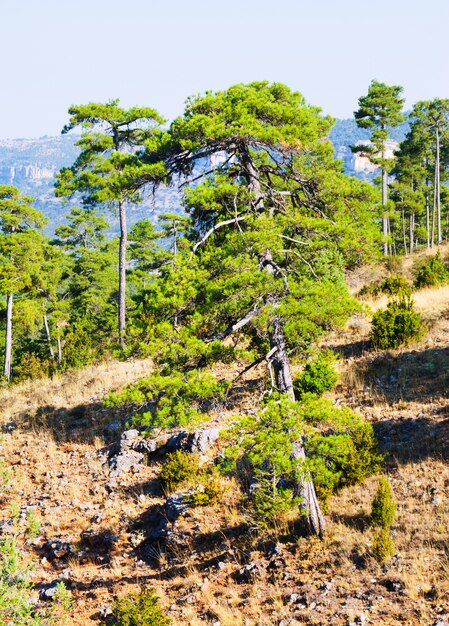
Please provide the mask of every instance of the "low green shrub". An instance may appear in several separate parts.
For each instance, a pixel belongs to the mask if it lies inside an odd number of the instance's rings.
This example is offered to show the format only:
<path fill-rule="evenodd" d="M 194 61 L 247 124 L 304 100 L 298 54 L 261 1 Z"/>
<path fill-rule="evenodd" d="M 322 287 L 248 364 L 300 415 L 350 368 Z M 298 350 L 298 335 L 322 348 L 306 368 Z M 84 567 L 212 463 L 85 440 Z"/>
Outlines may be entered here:
<path fill-rule="evenodd" d="M 72 602 L 70 593 L 65 587 L 63 582 L 58 583 L 51 605 L 45 612 L 37 613 L 33 599 L 33 585 L 30 579 L 31 567 L 25 564 L 23 560 L 17 537 L 0 538 L 0 624 L 19 626 L 53 626 L 67 623 L 68 617 Z"/>
<path fill-rule="evenodd" d="M 449 273 L 440 255 L 440 251 L 435 255 L 427 258 L 424 263 L 416 268 L 416 272 L 414 284 L 416 288 L 435 286 L 449 282 Z"/>
<path fill-rule="evenodd" d="M 384 476 L 379 478 L 377 491 L 372 503 L 371 524 L 374 526 L 382 528 L 386 528 L 390 527 L 394 520 L 397 506 L 393 496 L 391 486 L 389 480 Z"/>
<path fill-rule="evenodd" d="M 305 393 L 311 393 L 320 397 L 325 392 L 333 388 L 338 380 L 338 376 L 332 364 L 335 360 L 334 352 L 326 351 L 321 353 L 312 361 L 306 364 L 304 371 L 295 378 L 294 383 L 295 391 L 300 399 Z"/>
<path fill-rule="evenodd" d="M 185 497 L 185 500 L 188 505 L 192 507 L 208 506 L 216 503 L 220 500 L 221 490 L 221 484 L 217 475 L 205 472 L 199 476 L 199 485 L 195 490 L 195 491 Z"/>
<path fill-rule="evenodd" d="M 166 492 L 171 492 L 178 486 L 188 480 L 194 480 L 200 472 L 198 455 L 181 450 L 176 451 L 168 454 L 166 459 L 161 468 L 160 477 L 163 487 Z"/>
<path fill-rule="evenodd" d="M 119 597 L 113 606 L 112 614 L 116 621 L 116 626 L 169 626 L 173 623 L 170 618 L 164 614 L 158 604 L 159 600 L 154 589 L 142 589 L 139 593 L 124 597 Z"/>
<path fill-rule="evenodd" d="M 389 559 L 394 553 L 394 544 L 389 527 L 385 528 L 381 527 L 375 530 L 372 550 L 373 556 L 381 563 Z"/>
<path fill-rule="evenodd" d="M 378 296 L 381 294 L 386 294 L 390 296 L 397 296 L 402 294 L 411 295 L 412 291 L 412 286 L 406 278 L 399 274 L 393 274 L 381 281 L 377 281 L 364 286 L 357 295 L 361 297 L 366 296 Z"/>
<path fill-rule="evenodd" d="M 409 296 L 403 295 L 389 301 L 386 309 L 377 311 L 373 316 L 370 338 L 373 347 L 380 349 L 389 349 L 396 348 L 422 336 L 423 328 L 420 314 L 414 310 L 414 300 Z"/>
<path fill-rule="evenodd" d="M 380 291 L 385 294 L 392 296 L 399 296 L 403 294 L 407 295 L 411 295 L 412 291 L 412 286 L 406 278 L 398 274 L 393 274 L 385 279 L 381 284 Z"/>
<path fill-rule="evenodd" d="M 373 546 L 372 550 L 375 557 L 380 563 L 390 558 L 394 552 L 394 544 L 391 536 L 390 527 L 394 520 L 396 511 L 397 505 L 394 499 L 390 483 L 386 476 L 380 476 L 378 483 L 377 491 L 372 503 L 371 521 L 371 525 L 375 527 Z"/>

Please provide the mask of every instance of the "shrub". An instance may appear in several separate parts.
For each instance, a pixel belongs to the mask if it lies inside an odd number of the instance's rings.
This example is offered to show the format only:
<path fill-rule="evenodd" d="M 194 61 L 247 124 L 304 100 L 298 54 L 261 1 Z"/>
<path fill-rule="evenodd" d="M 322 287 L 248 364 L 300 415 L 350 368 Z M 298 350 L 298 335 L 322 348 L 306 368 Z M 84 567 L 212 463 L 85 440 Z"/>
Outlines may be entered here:
<path fill-rule="evenodd" d="M 336 372 L 332 365 L 335 360 L 334 354 L 330 350 L 317 355 L 319 356 L 306 365 L 304 370 L 294 381 L 295 390 L 300 398 L 306 393 L 311 393 L 320 396 L 325 392 L 333 388 L 337 381 L 338 377 Z"/>
<path fill-rule="evenodd" d="M 373 315 L 370 339 L 374 348 L 385 349 L 396 348 L 402 345 L 406 345 L 410 340 L 415 339 L 422 335 L 423 330 L 421 320 L 421 315 L 414 310 L 414 300 L 409 296 L 403 295 L 398 298 L 391 299 L 385 310 L 379 310 Z"/>
<path fill-rule="evenodd" d="M 124 597 L 119 597 L 116 601 L 113 607 L 113 615 L 116 621 L 117 626 L 170 626 L 172 623 L 171 619 L 164 614 L 158 604 L 158 598 L 154 589 L 142 589 L 139 593 Z"/>
<path fill-rule="evenodd" d="M 51 374 L 55 367 L 53 362 L 48 359 L 43 359 L 33 353 L 25 353 L 21 355 L 20 360 L 13 370 L 13 377 L 15 382 L 19 382 L 28 379 L 38 379 L 47 377 Z"/>
<path fill-rule="evenodd" d="M 392 274 L 382 281 L 377 281 L 364 286 L 358 293 L 359 297 L 368 296 L 377 296 L 382 293 L 391 296 L 404 294 L 407 295 L 411 295 L 412 291 L 412 287 L 407 279 L 399 274 Z"/>
<path fill-rule="evenodd" d="M 219 501 L 221 492 L 221 484 L 217 475 L 204 472 L 204 473 L 200 475 L 199 485 L 193 493 L 189 494 L 185 497 L 185 501 L 189 506 L 194 507 L 213 505 Z"/>
<path fill-rule="evenodd" d="M 50 608 L 45 613 L 37 614 L 32 596 L 33 586 L 30 580 L 30 566 L 26 566 L 23 561 L 16 537 L 0 538 L 0 624 L 14 624 L 14 626 L 52 626 L 66 623 L 71 606 L 71 595 L 62 582 L 58 583 Z"/>
<path fill-rule="evenodd" d="M 398 296 L 402 294 L 411 295 L 412 291 L 412 287 L 406 278 L 398 274 L 393 274 L 385 279 L 380 286 L 380 291 L 391 296 L 397 295 Z"/>
<path fill-rule="evenodd" d="M 372 550 L 374 556 L 379 562 L 383 562 L 389 559 L 394 553 L 394 545 L 389 528 L 385 528 L 381 527 L 376 530 L 374 535 L 374 539 L 373 543 Z"/>
<path fill-rule="evenodd" d="M 178 450 L 172 453 L 169 453 L 161 469 L 160 478 L 165 491 L 170 492 L 178 486 L 187 480 L 195 478 L 199 472 L 199 459 L 197 455 L 182 450 Z"/>
<path fill-rule="evenodd" d="M 376 529 L 374 534 L 373 549 L 372 547 L 374 557 L 381 563 L 391 557 L 394 551 L 394 545 L 390 531 L 390 527 L 394 520 L 397 506 L 393 496 L 390 483 L 386 477 L 383 476 L 379 478 L 377 491 L 372 503 L 371 523 Z"/>
<path fill-rule="evenodd" d="M 388 479 L 383 476 L 379 478 L 377 491 L 372 503 L 371 524 L 374 526 L 382 528 L 389 528 L 394 520 L 397 506 L 392 493 L 391 486 Z"/>
<path fill-rule="evenodd" d="M 415 287 L 419 288 L 431 286 L 434 286 L 445 283 L 449 281 L 449 273 L 440 256 L 440 251 L 434 256 L 427 258 L 423 265 L 422 265 L 416 269 L 416 274 L 414 283 Z"/>

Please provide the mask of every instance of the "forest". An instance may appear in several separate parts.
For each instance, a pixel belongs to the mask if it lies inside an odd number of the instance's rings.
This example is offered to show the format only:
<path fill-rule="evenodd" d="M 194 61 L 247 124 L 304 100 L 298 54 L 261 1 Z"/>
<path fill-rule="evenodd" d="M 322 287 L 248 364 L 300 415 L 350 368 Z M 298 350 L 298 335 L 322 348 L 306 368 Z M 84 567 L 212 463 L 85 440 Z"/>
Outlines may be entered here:
<path fill-rule="evenodd" d="M 251 532 L 258 538 L 287 536 L 292 540 L 323 541 L 327 533 L 329 503 L 342 492 L 377 476 L 369 523 L 374 532 L 370 556 L 381 568 L 395 556 L 393 525 L 397 508 L 387 474 L 388 464 L 376 429 L 355 410 L 357 403 L 334 402 L 328 393 L 337 385 L 339 356 L 325 345 L 328 337 L 344 330 L 349 320 L 367 311 L 362 298 L 385 297 L 385 306 L 372 314 L 368 349 L 376 351 L 401 350 L 427 333 L 414 299 L 415 290 L 448 284 L 449 272 L 443 252 L 449 235 L 449 99 L 419 101 L 405 114 L 403 88 L 373 81 L 355 105 L 354 117 L 365 138 L 350 148 L 369 159 L 378 174 L 371 184 L 345 174 L 329 137 L 334 121 L 282 83 L 256 82 L 187 98 L 184 113 L 169 123 L 152 107 L 121 108 L 119 100 L 71 106 L 63 133 L 79 132 L 79 153 L 72 165 L 58 171 L 54 195 L 64 199 L 67 214 L 51 238 L 44 235 L 45 217 L 18 188 L 0 184 L 0 332 L 3 390 L 12 394 L 28 381 L 52 380 L 113 361 L 126 365 L 145 358 L 150 365 L 144 375 L 106 396 L 101 407 L 118 421 L 117 438 L 131 432 L 141 439 L 136 454 L 154 452 L 162 432 L 188 433 L 186 441 L 205 431 L 212 417 L 219 423 L 220 452 L 211 464 L 201 465 L 201 457 L 183 444 L 167 454 L 158 479 L 178 518 L 183 510 L 217 505 L 224 482 L 233 480 Z M 16 543 L 3 544 L 0 551 L 4 560 L 0 590 L 0 616 L 13 624 L 49 624 L 71 610 L 66 587 L 59 585 L 50 613 L 34 610 L 28 594 L 11 599 L 7 580 Z M 160 609 L 154 590 L 142 589 L 137 595 L 118 598 L 105 622 L 125 625 L 178 623 Z M 155 223 L 148 217 L 127 228 L 128 210 L 164 185 L 178 188 L 182 195 L 183 214 L 165 213 Z M 383 268 L 357 294 L 349 289 L 348 278 L 369 268 Z M 387 144 L 399 127 L 407 129 L 393 156 L 387 154 Z M 119 216 L 120 235 L 107 238 L 108 215 Z M 196 482 L 185 494 L 170 496 L 193 475 Z M 399 273 L 404 258 L 414 267 L 412 279 Z M 238 570 L 245 581 L 252 580 L 251 562 Z M 232 624 L 223 619 L 200 623 Z"/>

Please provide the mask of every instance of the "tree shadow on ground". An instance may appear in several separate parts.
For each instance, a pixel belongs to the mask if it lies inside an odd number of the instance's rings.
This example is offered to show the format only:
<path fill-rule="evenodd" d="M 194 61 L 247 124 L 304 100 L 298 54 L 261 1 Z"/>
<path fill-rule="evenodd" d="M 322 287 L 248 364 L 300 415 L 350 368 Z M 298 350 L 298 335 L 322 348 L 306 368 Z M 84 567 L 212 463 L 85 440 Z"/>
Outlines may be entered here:
<path fill-rule="evenodd" d="M 384 454 L 387 466 L 395 467 L 399 464 L 412 463 L 428 459 L 449 460 L 449 417 L 441 420 L 441 412 L 437 419 L 423 416 L 413 419 L 392 419 L 382 420 L 373 424 L 374 431 L 379 444 L 380 451 Z M 446 407 L 446 415 L 449 415 L 449 407 Z"/>
<path fill-rule="evenodd" d="M 72 442 L 93 444 L 96 438 L 102 438 L 107 443 L 115 439 L 123 427 L 126 420 L 123 409 L 107 408 L 100 402 L 82 404 L 68 408 L 64 408 L 47 405 L 42 406 L 33 414 L 24 412 L 16 416 L 13 420 L 2 427 L 3 432 L 10 432 L 18 428 L 24 431 L 43 432 L 50 432 L 56 442 Z"/>
<path fill-rule="evenodd" d="M 412 350 L 393 353 L 389 351 L 377 352 L 367 352 L 357 364 L 356 374 L 359 384 L 363 389 L 366 401 L 378 399 L 392 405 L 402 402 L 417 402 L 426 403 L 443 397 L 449 399 L 449 348 L 433 348 L 421 351 Z M 337 350 L 344 356 L 344 352 Z"/>

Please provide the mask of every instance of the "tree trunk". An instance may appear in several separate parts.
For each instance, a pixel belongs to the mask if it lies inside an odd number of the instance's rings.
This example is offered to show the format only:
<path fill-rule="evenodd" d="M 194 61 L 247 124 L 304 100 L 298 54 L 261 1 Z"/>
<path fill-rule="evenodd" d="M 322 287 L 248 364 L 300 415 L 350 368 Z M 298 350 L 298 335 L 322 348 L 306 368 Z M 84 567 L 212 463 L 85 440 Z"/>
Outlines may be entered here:
<path fill-rule="evenodd" d="M 413 252 L 414 246 L 414 232 L 415 214 L 413 211 L 410 215 L 409 228 L 409 246 L 410 254 L 414 253 Z"/>
<path fill-rule="evenodd" d="M 440 143 L 439 128 L 437 124 L 436 129 L 436 152 L 435 175 L 436 197 L 437 221 L 437 242 L 440 246 L 442 242 L 441 221 L 441 203 L 440 180 Z"/>
<path fill-rule="evenodd" d="M 9 383 L 11 376 L 11 369 L 12 347 L 12 324 L 13 302 L 13 294 L 8 294 L 7 298 L 6 321 L 5 349 L 4 364 L 4 376 Z"/>
<path fill-rule="evenodd" d="M 269 335 L 270 345 L 270 349 L 275 351 L 271 361 L 271 365 L 273 369 L 276 387 L 279 392 L 286 395 L 293 401 L 295 401 L 294 390 L 289 361 L 285 343 L 284 333 L 282 323 L 279 315 L 275 315 L 271 323 L 271 329 Z M 325 521 L 318 502 L 313 482 L 308 474 L 304 474 L 296 486 L 295 491 L 301 498 L 301 510 L 307 525 L 307 530 L 312 534 L 322 537 L 325 529 Z M 294 459 L 298 459 L 303 463 L 306 457 L 303 438 L 295 443 L 292 455 Z"/>
<path fill-rule="evenodd" d="M 387 256 L 389 252 L 388 240 L 389 228 L 389 221 L 388 214 L 384 211 L 382 220 L 383 224 L 383 235 L 384 239 L 383 250 L 384 256 Z M 383 167 L 381 171 L 382 189 L 382 206 L 386 208 L 387 200 L 387 173 Z M 384 158 L 384 153 L 382 153 L 382 158 Z"/>
<path fill-rule="evenodd" d="M 57 338 L 58 357 L 58 364 L 61 364 L 62 358 L 62 351 L 61 338 L 59 335 Z"/>
<path fill-rule="evenodd" d="M 118 305 L 118 328 L 120 345 L 123 349 L 125 346 L 126 314 L 126 263 L 127 239 L 126 202 L 122 199 L 119 203 L 120 231 L 119 258 L 119 282 Z"/>
<path fill-rule="evenodd" d="M 274 315 L 269 333 L 270 349 L 274 351 L 270 364 L 274 373 L 274 379 L 276 387 L 279 392 L 288 396 L 294 402 L 295 396 L 289 361 L 285 341 L 284 331 L 280 315 Z M 301 511 L 309 533 L 322 537 L 325 529 L 325 521 L 320 508 L 313 483 L 309 475 L 304 474 L 295 489 L 296 493 L 301 499 Z M 259 173 L 253 162 L 250 154 L 245 146 L 240 146 L 239 151 L 242 165 L 248 181 L 248 189 L 254 194 L 253 207 L 256 212 L 264 209 L 264 200 L 261 191 Z M 292 455 L 295 459 L 305 460 L 306 457 L 303 438 L 295 443 Z M 262 271 L 274 272 L 273 266 L 268 263 L 261 263 L 261 267 L 266 268 Z M 271 253 L 267 249 L 264 260 L 271 259 Z M 273 307 L 276 308 L 276 303 L 272 302 Z"/>
<path fill-rule="evenodd" d="M 406 236 L 405 217 L 405 213 L 403 207 L 401 210 L 402 229 L 403 239 L 404 251 L 404 255 L 407 255 L 407 243 Z"/>
<path fill-rule="evenodd" d="M 46 315 L 44 315 L 43 318 L 46 335 L 49 348 L 49 352 L 52 359 L 53 361 L 55 358 L 55 356 L 53 348 L 51 342 L 51 338 L 49 329 L 48 320 Z"/>

